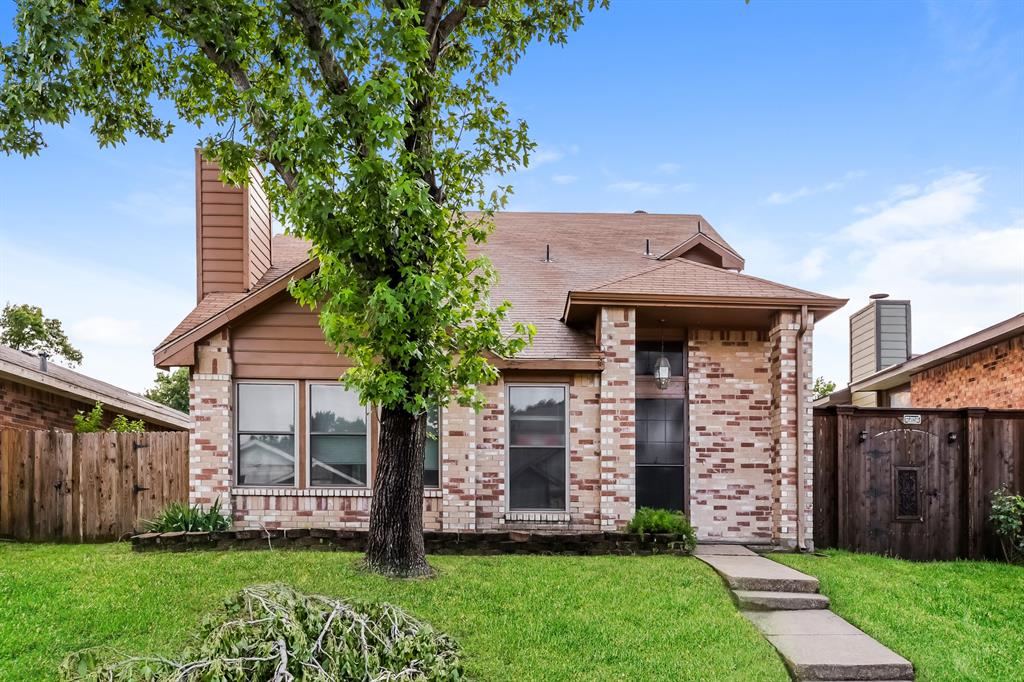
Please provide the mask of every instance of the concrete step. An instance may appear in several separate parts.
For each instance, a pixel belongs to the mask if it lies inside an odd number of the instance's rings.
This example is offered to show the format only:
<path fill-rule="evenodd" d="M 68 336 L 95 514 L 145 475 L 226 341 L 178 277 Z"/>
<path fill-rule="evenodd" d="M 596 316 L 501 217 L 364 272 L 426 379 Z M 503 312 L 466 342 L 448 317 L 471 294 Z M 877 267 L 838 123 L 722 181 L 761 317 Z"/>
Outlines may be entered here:
<path fill-rule="evenodd" d="M 817 579 L 775 562 L 759 556 L 731 555 L 706 555 L 698 554 L 696 557 L 708 564 L 720 574 L 732 590 L 810 593 L 817 593 L 819 586 Z"/>
<path fill-rule="evenodd" d="M 770 611 L 764 612 L 744 611 L 744 615 L 753 622 L 778 651 L 796 680 L 837 682 L 850 681 L 901 681 L 914 679 L 914 671 L 911 663 L 830 611 L 824 610 L 804 611 Z"/>
<path fill-rule="evenodd" d="M 830 603 L 829 598 L 823 595 L 814 593 L 734 590 L 733 593 L 735 601 L 741 610 L 771 611 L 776 610 L 804 610 L 827 609 Z"/>

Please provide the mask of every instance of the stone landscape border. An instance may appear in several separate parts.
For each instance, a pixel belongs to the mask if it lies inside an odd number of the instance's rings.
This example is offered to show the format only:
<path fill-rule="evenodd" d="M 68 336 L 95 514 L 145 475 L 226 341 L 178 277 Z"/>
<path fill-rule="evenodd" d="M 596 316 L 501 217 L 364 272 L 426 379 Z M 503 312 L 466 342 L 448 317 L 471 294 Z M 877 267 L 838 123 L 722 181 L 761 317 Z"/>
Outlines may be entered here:
<path fill-rule="evenodd" d="M 675 534 L 648 534 L 642 535 L 612 532 L 569 534 L 550 534 L 530 532 L 509 531 L 505 532 L 424 532 L 424 539 L 427 553 L 437 555 L 491 555 L 514 554 L 563 555 L 688 555 L 693 552 L 687 547 L 687 536 Z M 316 528 L 302 529 L 264 529 L 260 528 L 214 532 L 189 532 L 145 533 L 131 537 L 133 550 L 138 552 L 159 551 L 302 549 L 361 552 L 365 550 L 367 533 L 363 531 Z"/>

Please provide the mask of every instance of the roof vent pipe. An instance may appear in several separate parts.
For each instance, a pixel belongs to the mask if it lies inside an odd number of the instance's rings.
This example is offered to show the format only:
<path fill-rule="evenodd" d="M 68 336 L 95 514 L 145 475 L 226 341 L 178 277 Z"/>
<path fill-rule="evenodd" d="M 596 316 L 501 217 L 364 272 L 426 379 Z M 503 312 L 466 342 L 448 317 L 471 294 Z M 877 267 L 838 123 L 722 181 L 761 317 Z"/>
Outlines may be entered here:
<path fill-rule="evenodd" d="M 550 244 L 547 244 L 546 247 L 545 256 L 543 260 L 543 262 L 552 262 L 550 251 Z"/>
<path fill-rule="evenodd" d="M 40 352 L 38 356 L 39 360 L 39 371 L 44 372 L 48 372 L 48 364 L 47 360 L 48 358 L 48 354 L 44 352 Z"/>
<path fill-rule="evenodd" d="M 649 238 L 645 240 L 645 248 L 644 255 L 646 256 L 650 256 L 652 255 L 650 247 L 650 240 Z"/>

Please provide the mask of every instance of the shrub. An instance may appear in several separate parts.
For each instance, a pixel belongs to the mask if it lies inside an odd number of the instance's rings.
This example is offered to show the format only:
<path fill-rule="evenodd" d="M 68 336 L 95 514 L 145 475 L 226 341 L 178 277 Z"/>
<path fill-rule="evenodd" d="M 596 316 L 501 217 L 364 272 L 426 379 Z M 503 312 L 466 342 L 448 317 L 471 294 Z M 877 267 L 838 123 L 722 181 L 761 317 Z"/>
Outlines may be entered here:
<path fill-rule="evenodd" d="M 692 550 L 696 545 L 696 538 L 694 530 L 689 521 L 683 513 L 664 509 L 656 509 L 644 507 L 638 509 L 633 518 L 627 526 L 627 530 L 631 533 L 641 534 L 650 533 L 661 533 L 674 534 L 686 536 L 685 540 L 687 549 Z"/>
<path fill-rule="evenodd" d="M 1012 495 L 1005 487 L 993 492 L 990 520 L 1000 541 L 1006 561 L 1019 563 L 1024 561 L 1024 496 L 1018 495 Z"/>
<path fill-rule="evenodd" d="M 88 414 L 80 409 L 73 417 L 75 433 L 94 433 L 103 431 L 102 425 L 104 414 L 104 406 L 98 400 Z M 143 420 L 130 421 L 123 414 L 118 414 L 113 419 L 107 431 L 120 433 L 131 432 L 145 432 L 145 424 Z"/>
<path fill-rule="evenodd" d="M 250 586 L 225 601 L 224 606 L 204 620 L 193 639 L 178 656 L 161 657 L 127 656 L 106 657 L 103 650 L 91 649 L 69 655 L 59 667 L 62 680 L 77 682 L 107 680 L 337 680 L 425 680 L 452 681 L 464 679 L 459 646 L 451 639 L 390 604 L 347 601 L 324 596 L 303 594 L 283 585 Z"/>
<path fill-rule="evenodd" d="M 218 500 L 205 511 L 198 505 L 191 506 L 180 502 L 174 502 L 169 505 L 156 517 L 145 524 L 145 529 L 149 532 L 217 532 L 227 530 L 231 524 L 230 519 L 221 513 L 221 506 Z"/>

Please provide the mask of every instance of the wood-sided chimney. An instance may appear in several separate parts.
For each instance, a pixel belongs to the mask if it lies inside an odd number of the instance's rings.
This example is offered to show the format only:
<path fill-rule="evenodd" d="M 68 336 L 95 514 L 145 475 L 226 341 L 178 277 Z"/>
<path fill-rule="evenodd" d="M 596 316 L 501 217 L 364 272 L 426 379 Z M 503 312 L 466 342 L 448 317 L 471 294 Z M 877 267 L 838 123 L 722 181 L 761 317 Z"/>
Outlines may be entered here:
<path fill-rule="evenodd" d="M 196 173 L 196 225 L 197 301 L 201 301 L 207 294 L 222 292 L 247 292 L 271 267 L 271 215 L 260 171 L 254 167 L 250 172 L 250 184 L 246 187 L 232 187 L 221 182 L 219 178 L 220 168 L 217 163 L 203 160 L 198 148 L 195 153 Z"/>

